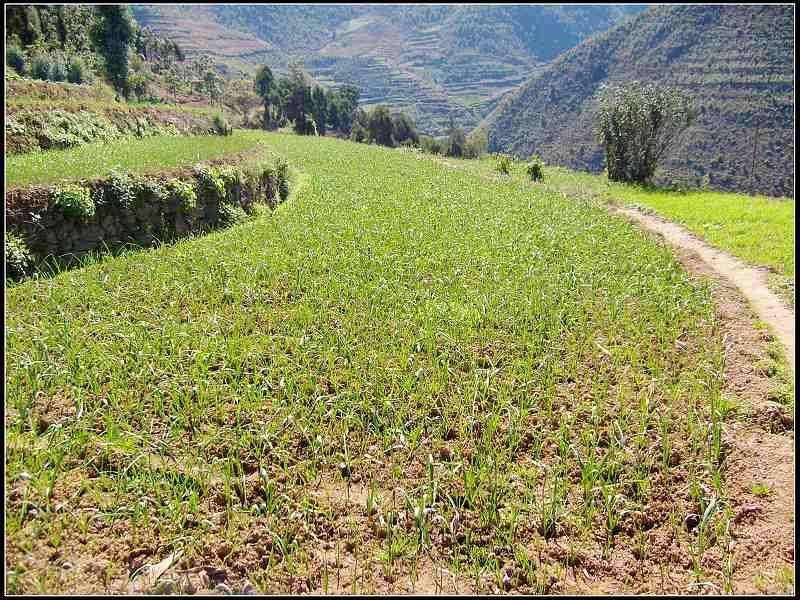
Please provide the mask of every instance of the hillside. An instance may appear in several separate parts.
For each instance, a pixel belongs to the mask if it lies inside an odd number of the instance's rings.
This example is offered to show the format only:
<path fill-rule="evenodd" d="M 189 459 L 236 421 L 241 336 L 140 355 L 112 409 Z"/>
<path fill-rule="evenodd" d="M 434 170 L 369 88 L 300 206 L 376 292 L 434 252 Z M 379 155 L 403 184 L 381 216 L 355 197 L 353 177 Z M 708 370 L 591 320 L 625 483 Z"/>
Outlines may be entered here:
<path fill-rule="evenodd" d="M 794 18 L 792 6 L 730 6 L 664 6 L 651 9 L 563 54 L 503 101 L 485 120 L 491 150 L 514 152 L 525 156 L 537 151 L 547 162 L 580 169 L 603 170 L 604 160 L 596 139 L 593 96 L 603 83 L 636 80 L 651 81 L 680 86 L 691 94 L 700 113 L 695 124 L 671 152 L 657 177 L 659 182 L 700 181 L 704 176 L 712 189 L 755 191 L 772 195 L 792 195 L 794 182 L 793 153 L 793 92 Z M 757 140 L 757 167 L 752 185 L 750 179 L 754 145 Z"/>
<path fill-rule="evenodd" d="M 364 104 L 388 103 L 412 115 L 425 133 L 442 133 L 451 116 L 462 126 L 473 128 L 507 93 L 528 78 L 533 71 L 592 34 L 603 31 L 644 6 L 395 6 L 367 5 L 333 6 L 284 5 L 190 6 L 142 5 L 133 8 L 139 23 L 178 41 L 188 54 L 207 53 L 233 71 L 250 71 L 264 62 L 281 72 L 291 57 L 303 57 L 307 69 L 320 82 L 334 87 L 347 82 L 360 86 Z"/>

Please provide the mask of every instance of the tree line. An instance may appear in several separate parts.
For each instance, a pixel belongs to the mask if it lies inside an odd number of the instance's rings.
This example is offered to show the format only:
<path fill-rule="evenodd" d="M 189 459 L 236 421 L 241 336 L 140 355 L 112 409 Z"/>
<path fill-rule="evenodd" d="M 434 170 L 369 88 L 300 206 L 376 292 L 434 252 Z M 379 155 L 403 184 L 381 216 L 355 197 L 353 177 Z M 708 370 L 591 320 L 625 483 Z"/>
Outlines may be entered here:
<path fill-rule="evenodd" d="M 301 135 L 324 135 L 328 132 L 334 132 L 347 137 L 353 141 L 393 147 L 405 146 L 422 148 L 426 152 L 456 157 L 477 158 L 486 153 L 488 142 L 485 132 L 478 131 L 469 136 L 451 120 L 446 138 L 438 139 L 419 133 L 415 121 L 405 113 L 391 110 L 387 105 L 378 105 L 366 111 L 358 106 L 360 91 L 356 86 L 347 84 L 333 90 L 326 90 L 320 86 L 311 84 L 303 71 L 301 61 L 291 61 L 288 76 L 276 77 L 268 65 L 263 65 L 257 70 L 254 80 L 254 90 L 263 103 L 262 128 L 271 130 L 290 125 L 295 132 Z"/>

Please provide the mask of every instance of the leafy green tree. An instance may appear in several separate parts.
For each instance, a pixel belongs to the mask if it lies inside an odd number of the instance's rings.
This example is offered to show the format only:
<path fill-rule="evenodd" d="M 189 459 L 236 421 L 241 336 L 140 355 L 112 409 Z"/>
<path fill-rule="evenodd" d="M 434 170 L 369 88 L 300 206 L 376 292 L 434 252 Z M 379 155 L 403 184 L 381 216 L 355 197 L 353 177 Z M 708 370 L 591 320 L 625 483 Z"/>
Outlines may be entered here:
<path fill-rule="evenodd" d="M 368 132 L 369 140 L 380 145 L 392 147 L 395 145 L 394 132 L 394 123 L 387 106 L 379 105 L 372 109 L 369 114 L 366 128 Z"/>
<path fill-rule="evenodd" d="M 467 138 L 464 155 L 467 158 L 479 158 L 486 154 L 488 149 L 488 135 L 484 129 L 477 129 Z"/>
<path fill-rule="evenodd" d="M 24 75 L 26 71 L 26 64 L 25 55 L 22 49 L 17 45 L 9 45 L 6 50 L 6 64 L 15 70 L 19 75 Z"/>
<path fill-rule="evenodd" d="M 212 104 L 218 101 L 222 95 L 223 87 L 223 83 L 221 77 L 213 70 L 207 70 L 203 76 L 202 83 L 202 88 L 203 92 L 209 99 Z"/>
<path fill-rule="evenodd" d="M 51 58 L 47 55 L 40 52 L 36 52 L 31 59 L 30 76 L 36 79 L 46 80 L 50 79 L 52 64 Z"/>
<path fill-rule="evenodd" d="M 275 79 L 271 70 L 267 65 L 262 65 L 257 71 L 254 82 L 254 89 L 256 94 L 262 99 L 264 106 L 263 129 L 269 129 L 272 127 L 271 110 L 271 106 L 275 99 Z"/>
<path fill-rule="evenodd" d="M 689 96 L 677 88 L 634 82 L 618 85 L 605 85 L 599 90 L 598 138 L 605 151 L 609 180 L 642 183 L 651 180 L 659 161 L 679 135 L 691 125 L 695 116 Z"/>
<path fill-rule="evenodd" d="M 445 147 L 445 155 L 449 157 L 462 157 L 465 153 L 466 146 L 467 142 L 465 133 L 461 127 L 456 127 L 451 117 L 450 122 L 448 137 Z"/>
<path fill-rule="evenodd" d="M 393 136 L 396 143 L 401 144 L 408 144 L 419 145 L 419 135 L 416 128 L 416 125 L 412 119 L 403 113 L 399 113 L 393 117 Z"/>
<path fill-rule="evenodd" d="M 91 71 L 88 67 L 83 59 L 79 56 L 71 56 L 68 62 L 67 69 L 67 80 L 72 83 L 80 84 L 87 83 L 91 80 L 92 76 Z"/>
<path fill-rule="evenodd" d="M 99 17 L 95 33 L 95 43 L 105 58 L 107 74 L 113 86 L 126 98 L 130 95 L 129 72 L 129 48 L 133 44 L 136 27 L 130 9 L 127 5 L 100 5 L 96 7 Z"/>

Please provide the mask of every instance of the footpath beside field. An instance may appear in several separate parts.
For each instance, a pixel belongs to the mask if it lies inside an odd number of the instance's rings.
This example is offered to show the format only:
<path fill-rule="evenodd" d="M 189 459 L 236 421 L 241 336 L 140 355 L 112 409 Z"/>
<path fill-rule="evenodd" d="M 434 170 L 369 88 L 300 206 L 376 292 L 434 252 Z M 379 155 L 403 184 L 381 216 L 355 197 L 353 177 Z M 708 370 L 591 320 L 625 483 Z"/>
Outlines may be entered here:
<path fill-rule="evenodd" d="M 732 256 L 707 244 L 680 226 L 655 216 L 645 214 L 635 209 L 619 207 L 615 211 L 627 216 L 645 228 L 663 236 L 668 243 L 679 248 L 695 252 L 715 271 L 736 285 L 752 305 L 759 317 L 769 325 L 785 349 L 787 361 L 794 372 L 795 357 L 795 316 L 778 297 L 769 288 L 766 281 L 766 275 L 763 270 L 748 266 Z"/>

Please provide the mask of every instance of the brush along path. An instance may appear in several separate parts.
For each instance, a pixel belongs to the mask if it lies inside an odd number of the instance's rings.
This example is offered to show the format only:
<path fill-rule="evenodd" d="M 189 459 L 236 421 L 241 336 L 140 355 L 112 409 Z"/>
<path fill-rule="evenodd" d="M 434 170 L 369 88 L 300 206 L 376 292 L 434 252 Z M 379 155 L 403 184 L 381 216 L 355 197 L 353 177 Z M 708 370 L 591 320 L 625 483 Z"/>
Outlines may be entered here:
<path fill-rule="evenodd" d="M 267 145 L 307 175 L 301 190 L 274 211 L 226 230 L 9 287 L 6 314 L 7 563 L 9 590 L 124 592 L 147 564 L 167 591 L 222 589 L 270 592 L 584 591 L 601 581 L 606 591 L 688 592 L 709 581 L 715 590 L 730 590 L 731 511 L 721 437 L 728 415 L 723 392 L 723 348 L 708 287 L 688 276 L 670 251 L 598 205 L 513 181 L 492 181 L 394 150 L 331 139 L 262 133 Z"/>
<path fill-rule="evenodd" d="M 679 248 L 695 252 L 714 270 L 733 283 L 745 296 L 761 319 L 768 323 L 785 350 L 787 360 L 793 371 L 795 363 L 795 314 L 768 288 L 765 270 L 748 266 L 732 256 L 705 243 L 682 227 L 655 216 L 645 214 L 637 210 L 617 206 L 614 210 L 634 220 L 647 229 L 662 235 L 668 243 Z"/>

